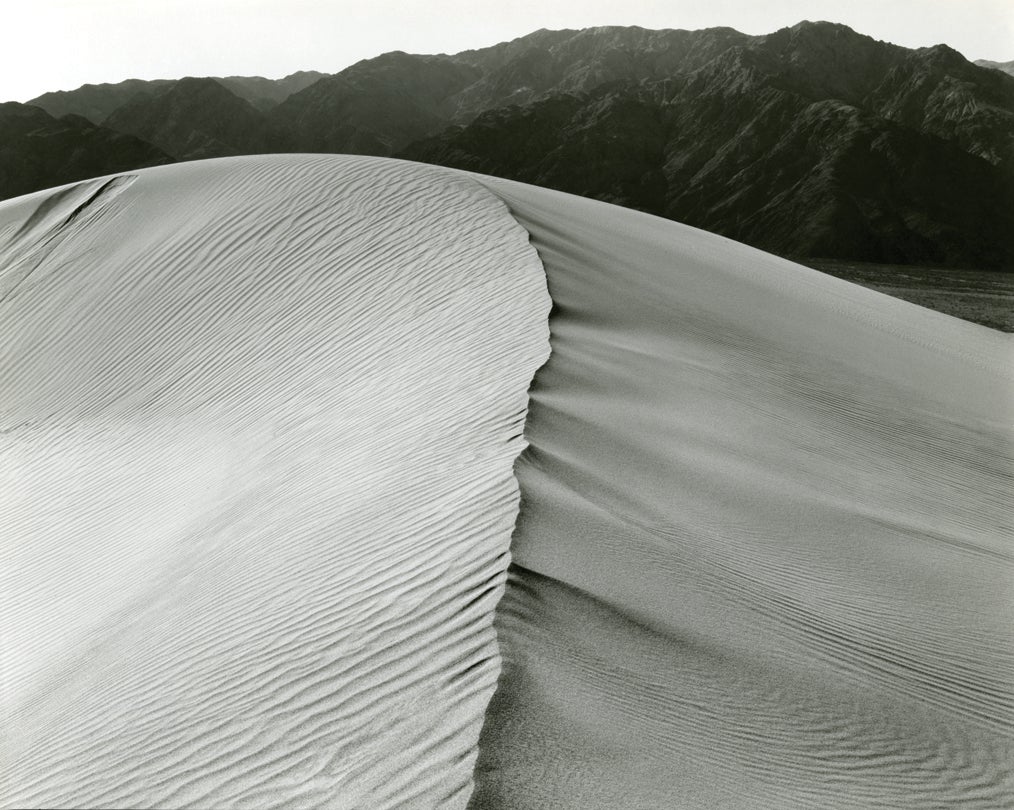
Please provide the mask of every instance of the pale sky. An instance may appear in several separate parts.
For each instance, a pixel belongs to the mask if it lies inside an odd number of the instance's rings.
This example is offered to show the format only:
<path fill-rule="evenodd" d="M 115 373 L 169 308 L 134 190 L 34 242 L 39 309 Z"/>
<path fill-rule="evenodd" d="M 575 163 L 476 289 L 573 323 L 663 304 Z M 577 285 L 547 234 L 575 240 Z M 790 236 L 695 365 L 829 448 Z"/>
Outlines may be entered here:
<path fill-rule="evenodd" d="M 335 72 L 359 60 L 393 50 L 421 53 L 451 53 L 490 45 L 543 28 L 578 28 L 599 25 L 639 25 L 644 27 L 695 29 L 723 25 L 751 34 L 767 33 L 804 19 L 842 22 L 862 33 L 908 47 L 920 47 L 945 42 L 971 59 L 1014 60 L 1014 0 L 374 0 L 370 2 L 331 0 L 0 0 L 5 37 L 0 53 L 0 100 L 25 101 L 49 90 L 73 89 L 85 83 L 115 82 L 127 78 L 173 78 L 189 75 L 263 75 L 274 79 L 301 69 Z"/>

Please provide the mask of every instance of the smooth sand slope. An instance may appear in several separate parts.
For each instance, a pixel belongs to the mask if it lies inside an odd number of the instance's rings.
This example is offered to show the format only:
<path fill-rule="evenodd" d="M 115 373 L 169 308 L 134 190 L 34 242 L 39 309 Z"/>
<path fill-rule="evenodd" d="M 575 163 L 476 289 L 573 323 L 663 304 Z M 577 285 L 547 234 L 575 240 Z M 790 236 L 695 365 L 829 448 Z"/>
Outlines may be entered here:
<path fill-rule="evenodd" d="M 1014 573 L 1011 519 L 1012 342 L 1007 336 L 830 278 L 718 237 L 638 213 L 518 184 L 486 180 L 530 233 L 546 268 L 554 308 L 550 360 L 536 375 L 526 432 L 530 445 L 518 462 L 522 502 L 507 593 L 497 612 L 505 668 L 481 738 L 474 808 L 573 808 L 1014 807 Z"/>
<path fill-rule="evenodd" d="M 276 155 L 176 165 L 0 204 L 0 518 L 3 703 L 0 806 L 430 808 L 589 808 L 1002 807 L 1014 804 L 1014 552 L 1010 509 L 1014 399 L 1010 338 L 804 269 L 718 237 L 626 210 L 503 181 L 385 159 Z"/>
<path fill-rule="evenodd" d="M 26 197 L 0 206 L 0 417 L 3 701 L 0 802 L 5 807 L 463 807 L 468 798 L 481 720 L 499 673 L 491 612 L 502 590 L 518 499 L 512 464 L 521 449 L 528 384 L 548 353 L 546 278 L 525 233 L 496 198 L 471 180 L 424 167 L 358 158 L 300 156 L 233 159 L 183 165 Z"/>

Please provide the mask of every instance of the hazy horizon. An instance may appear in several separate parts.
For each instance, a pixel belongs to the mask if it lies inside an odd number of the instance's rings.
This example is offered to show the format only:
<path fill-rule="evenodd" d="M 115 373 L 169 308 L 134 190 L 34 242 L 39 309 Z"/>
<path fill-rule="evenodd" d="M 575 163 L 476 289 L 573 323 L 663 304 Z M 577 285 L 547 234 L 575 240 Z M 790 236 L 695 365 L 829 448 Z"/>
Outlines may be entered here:
<path fill-rule="evenodd" d="M 300 0 L 284 3 L 273 0 L 164 0 L 141 5 L 123 0 L 98 0 L 82 3 L 53 0 L 8 13 L 9 30 L 19 32 L 1 58 L 8 60 L 0 74 L 0 101 L 25 101 L 47 92 L 134 78 L 149 79 L 200 76 L 259 75 L 275 79 L 303 69 L 334 73 L 360 60 L 398 49 L 415 53 L 451 53 L 493 45 L 544 28 L 583 28 L 601 25 L 637 25 L 648 28 L 705 28 L 725 25 L 749 34 L 764 34 L 807 19 L 839 22 L 869 36 L 913 48 L 946 43 L 969 59 L 1014 60 L 1014 5 L 996 0 L 897 0 L 890 2 L 826 0 L 778 0 L 762 6 L 737 0 L 645 0 L 538 3 L 527 0 L 477 4 L 453 0 L 385 2 L 367 7 L 359 3 Z"/>

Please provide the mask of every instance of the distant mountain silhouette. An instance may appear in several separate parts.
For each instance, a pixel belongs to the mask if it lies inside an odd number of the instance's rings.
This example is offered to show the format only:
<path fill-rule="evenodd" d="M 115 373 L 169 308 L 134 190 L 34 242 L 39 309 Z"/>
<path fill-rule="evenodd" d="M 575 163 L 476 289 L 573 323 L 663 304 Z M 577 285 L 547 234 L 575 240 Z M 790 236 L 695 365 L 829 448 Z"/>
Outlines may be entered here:
<path fill-rule="evenodd" d="M 1006 62 L 998 62 L 987 60 L 976 60 L 975 65 L 998 70 L 1008 74 L 1014 76 L 1014 60 Z"/>
<path fill-rule="evenodd" d="M 257 76 L 251 77 L 233 76 L 216 79 L 238 96 L 248 101 L 255 107 L 263 111 L 270 109 L 292 95 L 328 75 L 317 71 L 298 71 L 280 79 L 272 80 Z"/>
<path fill-rule="evenodd" d="M 1014 78 L 991 66 L 974 65 L 946 45 L 913 50 L 878 41 L 838 24 L 805 22 L 764 36 L 749 36 L 728 28 L 687 31 L 613 27 L 558 31 L 541 30 L 506 43 L 452 55 L 423 56 L 394 52 L 358 63 L 334 75 L 296 74 L 274 82 L 256 77 L 120 83 L 40 96 L 49 109 L 86 112 L 109 127 L 145 140 L 177 160 L 257 152 L 337 152 L 388 155 L 458 167 L 566 190 L 686 222 L 785 255 L 1014 270 Z"/>
<path fill-rule="evenodd" d="M 106 126 L 146 140 L 180 160 L 266 152 L 269 145 L 264 117 L 251 103 L 238 97 L 217 80 L 209 78 L 185 78 L 145 95 L 137 95 L 111 113 L 106 120 Z"/>
<path fill-rule="evenodd" d="M 175 83 L 176 79 L 149 80 L 130 79 L 114 84 L 86 84 L 75 90 L 49 92 L 27 102 L 43 108 L 56 118 L 70 113 L 80 115 L 99 125 L 116 109 L 140 95 L 148 96 Z M 299 71 L 276 81 L 257 76 L 251 77 L 214 77 L 221 84 L 259 109 L 266 110 L 326 75 L 315 71 Z"/>
<path fill-rule="evenodd" d="M 175 80 L 151 80 L 129 79 L 115 84 L 86 84 L 75 90 L 49 92 L 31 100 L 27 103 L 44 109 L 54 117 L 61 117 L 68 114 L 75 114 L 86 118 L 96 124 L 102 124 L 111 112 L 137 95 L 149 95 L 156 90 L 173 84 Z"/>
<path fill-rule="evenodd" d="M 481 72 L 464 61 L 444 56 L 414 56 L 397 51 L 355 65 L 334 76 L 324 78 L 288 98 L 268 113 L 272 124 L 285 134 L 282 144 L 288 152 L 334 152 L 387 155 L 415 140 L 442 129 L 451 121 L 451 97 L 481 77 Z"/>
<path fill-rule="evenodd" d="M 34 191 L 102 175 L 173 162 L 172 158 L 148 142 L 95 124 L 80 116 L 69 115 L 57 119 L 38 107 L 12 102 L 0 104 L 0 198 L 14 197 Z"/>

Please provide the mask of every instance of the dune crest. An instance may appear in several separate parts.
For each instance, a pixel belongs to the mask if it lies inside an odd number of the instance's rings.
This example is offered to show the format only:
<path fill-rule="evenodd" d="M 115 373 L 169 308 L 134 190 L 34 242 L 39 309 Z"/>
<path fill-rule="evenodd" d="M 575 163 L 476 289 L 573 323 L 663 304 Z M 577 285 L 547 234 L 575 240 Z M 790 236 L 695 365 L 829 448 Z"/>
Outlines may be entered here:
<path fill-rule="evenodd" d="M 3 525 L 3 741 L 0 804 L 6 807 L 344 807 L 463 806 L 470 792 L 477 737 L 499 669 L 491 614 L 502 590 L 519 492 L 511 468 L 522 447 L 528 385 L 549 352 L 545 277 L 527 236 L 496 197 L 462 174 L 392 161 L 331 156 L 272 156 L 187 164 L 30 195 L 0 206 L 0 521 Z"/>

